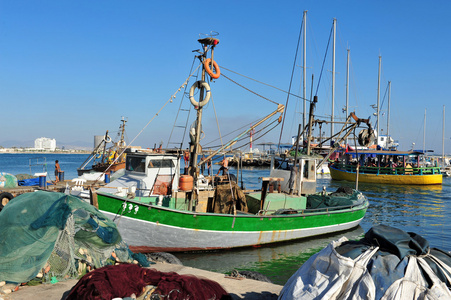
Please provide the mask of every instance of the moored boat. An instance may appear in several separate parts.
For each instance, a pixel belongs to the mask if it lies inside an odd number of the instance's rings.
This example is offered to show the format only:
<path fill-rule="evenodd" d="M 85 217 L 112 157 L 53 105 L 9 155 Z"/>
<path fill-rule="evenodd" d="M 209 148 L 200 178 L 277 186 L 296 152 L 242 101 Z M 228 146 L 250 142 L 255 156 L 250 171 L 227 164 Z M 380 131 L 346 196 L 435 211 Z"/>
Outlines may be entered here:
<path fill-rule="evenodd" d="M 392 151 L 370 150 L 360 150 L 358 151 L 350 151 L 343 154 L 340 159 L 333 162 L 329 165 L 332 179 L 336 180 L 357 181 L 370 183 L 393 184 L 420 185 L 437 185 L 442 184 L 442 175 L 439 167 L 435 166 L 422 166 L 421 163 L 424 153 L 417 151 Z"/>
<path fill-rule="evenodd" d="M 368 204 L 367 198 L 359 192 L 354 190 L 331 193 L 307 193 L 316 190 L 316 172 L 309 173 L 295 184 L 298 188 L 291 193 L 288 185 L 281 184 L 280 193 L 278 188 L 270 188 L 274 182 L 282 183 L 288 181 L 291 170 L 273 169 L 271 175 L 280 176 L 263 178 L 263 190 L 245 194 L 235 183 L 222 176 L 216 177 L 217 185 L 204 178 L 204 186 L 200 181 L 194 186 L 185 186 L 186 176 L 179 173 L 180 155 L 176 153 L 160 155 L 138 151 L 127 153 L 127 161 L 126 174 L 105 187 L 98 190 L 94 204 L 111 219 L 116 222 L 122 236 L 133 251 L 147 252 L 160 251 L 170 252 L 208 250 L 252 246 L 291 240 L 345 230 L 355 227 L 364 217 Z M 314 166 L 316 160 L 304 157 L 299 159 L 301 166 L 309 165 Z M 192 192 L 197 193 L 196 204 L 192 210 L 188 197 Z M 142 163 L 144 170 L 139 167 L 138 161 Z M 302 189 L 306 189 L 306 194 L 302 194 Z"/>
<path fill-rule="evenodd" d="M 113 142 L 107 131 L 104 137 L 95 147 L 95 148 L 91 154 L 82 164 L 77 170 L 79 177 L 85 173 L 96 172 L 115 172 L 125 168 L 125 155 L 122 153 L 126 150 L 125 133 L 125 124 L 127 121 L 122 117 L 118 135 L 120 139 L 116 142 Z M 92 161 L 92 164 L 90 168 L 88 166 Z M 108 146 L 109 143 L 112 143 L 112 145 Z"/>

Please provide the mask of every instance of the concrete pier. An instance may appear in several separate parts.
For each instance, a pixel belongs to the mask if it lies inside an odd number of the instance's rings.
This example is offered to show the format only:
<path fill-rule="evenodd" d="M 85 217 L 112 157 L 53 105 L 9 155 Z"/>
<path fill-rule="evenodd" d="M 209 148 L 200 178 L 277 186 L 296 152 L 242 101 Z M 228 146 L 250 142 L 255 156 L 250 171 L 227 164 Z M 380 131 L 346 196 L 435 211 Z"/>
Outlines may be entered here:
<path fill-rule="evenodd" d="M 182 275 L 190 274 L 199 277 L 203 277 L 217 282 L 231 295 L 233 299 L 246 299 L 251 300 L 264 299 L 277 299 L 283 286 L 249 279 L 242 279 L 228 278 L 223 274 L 197 269 L 180 265 L 161 263 L 156 263 L 150 267 L 162 272 L 175 272 Z M 65 299 L 70 290 L 78 281 L 74 279 L 63 282 L 59 282 L 55 284 L 42 284 L 38 286 L 22 286 L 17 291 L 10 294 L 0 294 L 0 299 L 9 300 L 9 299 L 20 300 L 38 299 L 59 300 Z"/>

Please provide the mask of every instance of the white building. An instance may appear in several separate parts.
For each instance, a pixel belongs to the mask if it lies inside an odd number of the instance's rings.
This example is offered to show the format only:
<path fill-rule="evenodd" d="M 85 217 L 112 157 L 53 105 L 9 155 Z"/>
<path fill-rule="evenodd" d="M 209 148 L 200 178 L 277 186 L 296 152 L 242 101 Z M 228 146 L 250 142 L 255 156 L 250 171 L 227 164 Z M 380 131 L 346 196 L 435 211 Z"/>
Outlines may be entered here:
<path fill-rule="evenodd" d="M 42 137 L 37 139 L 36 138 L 34 148 L 38 150 L 55 151 L 56 149 L 56 141 L 57 140 L 48 138 Z"/>

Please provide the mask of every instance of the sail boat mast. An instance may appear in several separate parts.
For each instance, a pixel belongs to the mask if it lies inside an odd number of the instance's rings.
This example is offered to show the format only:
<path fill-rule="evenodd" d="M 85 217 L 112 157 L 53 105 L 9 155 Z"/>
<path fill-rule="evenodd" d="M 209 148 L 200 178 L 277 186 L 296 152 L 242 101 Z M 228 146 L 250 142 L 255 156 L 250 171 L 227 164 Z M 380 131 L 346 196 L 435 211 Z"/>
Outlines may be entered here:
<path fill-rule="evenodd" d="M 391 92 L 391 81 L 388 81 L 388 102 L 387 119 L 387 129 L 386 148 L 388 148 L 389 140 L 389 130 L 390 114 L 390 110 Z"/>
<path fill-rule="evenodd" d="M 304 32 L 303 39 L 303 128 L 305 128 L 306 124 L 306 67 L 306 39 L 307 11 L 304 11 L 303 16 L 303 22 L 304 20 L 303 28 Z"/>
<path fill-rule="evenodd" d="M 379 120 L 380 110 L 380 86 L 381 68 L 381 56 L 379 56 L 379 61 L 378 74 L 378 78 L 377 97 L 377 109 L 376 113 L 377 119 L 377 131 L 376 131 L 378 138 L 380 135 L 380 124 Z"/>
<path fill-rule="evenodd" d="M 197 178 L 199 173 L 198 166 L 198 156 L 201 151 L 200 147 L 200 143 L 202 114 L 202 106 L 200 106 L 196 108 L 197 110 L 197 114 L 194 141 L 191 145 L 190 165 L 189 174 L 194 177 L 194 182 L 197 182 Z M 206 59 L 207 55 L 209 46 L 211 47 L 211 65 L 214 65 L 213 57 L 214 51 L 215 46 L 219 43 L 219 40 L 215 38 L 210 37 L 197 40 L 203 45 L 203 52 L 200 57 L 202 64 Z M 203 101 L 205 89 L 203 85 L 201 85 L 199 95 L 199 104 Z M 201 80 L 203 82 L 205 82 L 206 74 L 205 65 L 202 69 Z"/>
<path fill-rule="evenodd" d="M 332 137 L 334 133 L 334 115 L 335 95 L 335 59 L 336 39 L 336 20 L 334 17 L 333 22 L 333 45 L 332 64 L 332 104 L 331 123 L 331 134 L 330 136 Z"/>
<path fill-rule="evenodd" d="M 346 100 L 345 115 L 348 116 L 349 97 L 349 73 L 350 55 L 350 49 L 347 49 L 347 56 L 346 81 Z M 348 138 L 346 138 L 346 146 L 348 143 Z"/>
<path fill-rule="evenodd" d="M 444 145 L 445 137 L 445 105 L 443 105 L 443 121 L 442 138 L 442 165 L 444 168 L 445 164 L 445 149 Z"/>
<path fill-rule="evenodd" d="M 427 151 L 426 150 L 425 146 L 426 132 L 426 113 L 427 109 L 425 109 L 424 118 L 424 124 L 423 139 L 423 152 Z"/>

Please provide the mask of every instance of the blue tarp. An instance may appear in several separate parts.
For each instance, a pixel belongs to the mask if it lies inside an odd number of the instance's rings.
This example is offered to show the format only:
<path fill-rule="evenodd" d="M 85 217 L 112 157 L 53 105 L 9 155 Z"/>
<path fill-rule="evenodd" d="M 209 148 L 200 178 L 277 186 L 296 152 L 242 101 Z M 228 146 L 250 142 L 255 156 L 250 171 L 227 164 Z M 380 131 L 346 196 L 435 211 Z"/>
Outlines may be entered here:
<path fill-rule="evenodd" d="M 21 186 L 35 186 L 39 185 L 39 178 L 32 178 L 28 179 L 18 180 L 18 185 Z"/>

